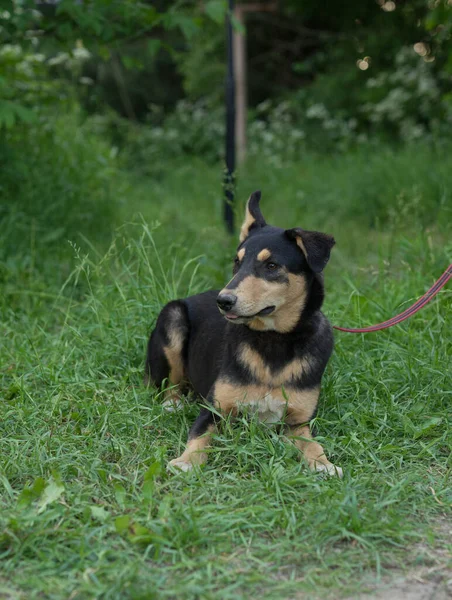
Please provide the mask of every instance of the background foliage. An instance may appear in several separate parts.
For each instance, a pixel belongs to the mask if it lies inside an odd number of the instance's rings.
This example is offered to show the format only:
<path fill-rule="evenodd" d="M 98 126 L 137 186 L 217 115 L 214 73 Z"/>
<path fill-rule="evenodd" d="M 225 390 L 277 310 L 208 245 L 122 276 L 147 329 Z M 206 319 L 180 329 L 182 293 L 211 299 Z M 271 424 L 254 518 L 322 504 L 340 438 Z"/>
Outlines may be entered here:
<path fill-rule="evenodd" d="M 75 206 L 89 197 L 83 186 L 93 186 L 114 164 L 148 175 L 161 176 L 173 161 L 195 156 L 216 165 L 223 157 L 224 110 L 223 101 L 225 53 L 224 21 L 227 3 L 223 0 L 172 2 L 92 0 L 81 3 L 65 0 L 53 3 L 37 3 L 32 0 L 2 0 L 0 18 L 0 105 L 1 215 L 20 210 L 43 224 L 51 207 L 40 207 L 45 195 L 38 191 L 42 181 L 75 218 Z M 310 0 L 306 2 L 281 2 L 276 12 L 248 13 L 247 21 L 249 120 L 249 160 L 266 160 L 277 170 L 310 154 L 338 153 L 365 147 L 370 155 L 380 143 L 392 145 L 420 141 L 439 151 L 452 132 L 452 53 L 451 48 L 452 6 L 448 0 L 348 2 L 346 8 Z M 71 194 L 62 194 L 59 180 L 45 176 L 53 170 L 69 179 Z M 68 170 L 86 174 L 75 182 L 60 164 L 65 155 L 72 163 Z M 48 224 L 51 228 L 64 211 L 56 211 Z M 61 136 L 64 114 L 72 124 Z M 108 195 L 108 185 L 100 187 L 99 200 Z M 71 148 L 72 141 L 82 147 L 80 153 Z"/>
<path fill-rule="evenodd" d="M 348 2 L 346 8 L 312 0 L 305 2 L 281 2 L 277 11 L 247 14 L 250 117 L 257 117 L 261 127 L 250 133 L 256 144 L 268 143 L 275 132 L 271 122 L 280 120 L 282 111 L 294 132 L 289 146 L 301 150 L 305 144 L 323 149 L 340 148 L 378 137 L 393 141 L 449 134 L 452 120 L 452 56 L 451 47 L 452 7 L 447 0 Z M 193 128 L 192 142 L 199 138 L 199 104 L 219 110 L 215 123 L 221 122 L 225 57 L 224 22 L 226 3 L 222 0 L 176 3 L 99 0 L 81 3 L 65 0 L 52 4 L 38 4 L 30 0 L 2 1 L 1 34 L 0 124 L 10 128 L 16 120 L 28 123 L 37 110 L 69 98 L 81 105 L 83 118 L 98 114 L 109 114 L 116 128 L 116 115 L 146 127 L 164 124 L 166 130 Z M 211 140 L 191 149 L 214 159 L 221 153 L 217 126 L 213 128 Z M 180 101 L 179 111 L 186 115 L 186 122 L 175 121 L 170 114 Z M 173 151 L 191 151 L 185 142 Z M 268 134 L 263 140 L 262 129 Z"/>

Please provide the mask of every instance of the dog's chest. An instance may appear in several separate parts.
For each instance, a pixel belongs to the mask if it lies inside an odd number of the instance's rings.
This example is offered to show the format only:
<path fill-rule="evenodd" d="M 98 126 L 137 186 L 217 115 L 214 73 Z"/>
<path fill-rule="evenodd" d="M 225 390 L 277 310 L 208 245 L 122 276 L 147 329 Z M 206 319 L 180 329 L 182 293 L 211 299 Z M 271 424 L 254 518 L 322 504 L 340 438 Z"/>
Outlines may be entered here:
<path fill-rule="evenodd" d="M 236 360 L 240 363 L 241 369 L 245 368 L 251 377 L 246 384 L 240 384 L 239 379 L 234 383 L 227 381 L 227 372 L 225 378 L 219 381 L 215 389 L 215 395 L 220 406 L 227 411 L 230 407 L 240 412 L 255 412 L 260 420 L 269 423 L 275 423 L 283 420 L 288 407 L 297 402 L 298 395 L 296 391 L 305 374 L 309 371 L 310 365 L 306 358 L 293 358 L 277 368 L 247 343 L 241 343 L 238 348 L 236 354 Z"/>
<path fill-rule="evenodd" d="M 239 346 L 237 353 L 237 359 L 241 366 L 244 367 L 253 378 L 256 384 L 270 388 L 275 388 L 283 386 L 290 385 L 299 380 L 310 371 L 310 365 L 307 357 L 295 357 L 276 368 L 256 350 L 252 348 L 249 344 L 244 343 Z"/>
<path fill-rule="evenodd" d="M 241 401 L 237 401 L 237 408 L 239 412 L 243 411 L 256 414 L 260 421 L 267 423 L 275 423 L 281 421 L 286 410 L 287 402 L 282 395 L 282 393 L 275 390 L 261 390 L 257 393 L 252 391 Z"/>

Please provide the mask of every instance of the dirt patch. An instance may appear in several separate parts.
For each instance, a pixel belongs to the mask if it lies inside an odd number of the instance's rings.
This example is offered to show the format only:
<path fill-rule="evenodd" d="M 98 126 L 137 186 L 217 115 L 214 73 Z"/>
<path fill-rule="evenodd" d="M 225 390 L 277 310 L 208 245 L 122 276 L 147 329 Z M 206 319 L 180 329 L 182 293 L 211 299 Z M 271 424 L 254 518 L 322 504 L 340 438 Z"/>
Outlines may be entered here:
<path fill-rule="evenodd" d="M 400 580 L 394 581 L 388 584 L 383 584 L 374 591 L 356 596 L 350 597 L 346 600 L 450 600 L 452 597 L 452 578 L 449 582 L 444 580 L 433 582 L 427 582 L 423 583 L 415 581 Z"/>
<path fill-rule="evenodd" d="M 345 600 L 452 600 L 452 555 L 451 551 L 452 523 L 448 514 L 442 518 L 438 518 L 433 526 L 436 538 L 434 547 L 422 543 L 414 545 L 410 550 L 411 559 L 409 565 L 409 569 L 403 573 L 399 572 L 399 577 L 385 577 L 381 583 L 367 586 L 365 581 L 363 587 L 367 588 L 365 592 L 352 596 L 348 596 Z"/>

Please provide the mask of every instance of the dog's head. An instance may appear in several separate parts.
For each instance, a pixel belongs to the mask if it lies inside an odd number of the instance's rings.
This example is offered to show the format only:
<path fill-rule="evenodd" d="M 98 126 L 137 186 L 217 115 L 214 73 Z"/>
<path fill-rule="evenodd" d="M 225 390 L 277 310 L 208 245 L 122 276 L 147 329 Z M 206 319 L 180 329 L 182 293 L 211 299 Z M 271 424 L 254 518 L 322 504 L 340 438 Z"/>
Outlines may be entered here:
<path fill-rule="evenodd" d="M 235 259 L 232 279 L 218 295 L 217 301 L 220 311 L 228 321 L 238 324 L 245 324 L 252 329 L 261 330 L 274 330 L 284 333 L 292 330 L 298 322 L 309 297 L 312 282 L 316 280 L 328 262 L 331 249 L 335 242 L 333 237 L 323 233 L 308 231 L 298 228 L 284 230 L 267 224 L 259 208 L 260 192 L 253 192 L 247 203 L 245 217 L 240 234 L 240 242 Z"/>

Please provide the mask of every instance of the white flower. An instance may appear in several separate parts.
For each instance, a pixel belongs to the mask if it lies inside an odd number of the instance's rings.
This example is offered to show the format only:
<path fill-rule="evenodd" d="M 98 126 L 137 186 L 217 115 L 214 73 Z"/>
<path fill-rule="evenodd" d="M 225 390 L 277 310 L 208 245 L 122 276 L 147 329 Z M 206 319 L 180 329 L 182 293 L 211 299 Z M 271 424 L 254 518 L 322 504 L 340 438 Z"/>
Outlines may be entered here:
<path fill-rule="evenodd" d="M 306 136 L 305 132 L 299 129 L 294 129 L 291 134 L 294 139 L 302 139 L 306 137 Z"/>
<path fill-rule="evenodd" d="M 271 100 L 269 99 L 267 99 L 256 106 L 258 112 L 266 112 L 271 106 Z"/>
<path fill-rule="evenodd" d="M 60 52 L 54 57 L 49 59 L 48 61 L 48 65 L 52 66 L 61 64 L 67 61 L 70 57 L 68 53 L 64 52 Z"/>
<path fill-rule="evenodd" d="M 44 62 L 46 58 L 44 54 L 36 53 L 38 54 L 30 54 L 25 57 L 25 60 L 31 63 L 35 62 L 36 63 L 42 63 Z"/>
<path fill-rule="evenodd" d="M 86 60 L 90 58 L 91 54 L 87 49 L 82 46 L 81 47 L 77 47 L 72 50 L 73 57 L 77 60 L 81 61 Z"/>
<path fill-rule="evenodd" d="M 17 72 L 28 77 L 32 77 L 33 75 L 33 71 L 29 63 L 28 63 L 24 61 L 17 63 L 16 68 Z"/>
<path fill-rule="evenodd" d="M 306 117 L 309 119 L 315 119 L 313 118 L 322 119 L 326 118 L 329 116 L 326 108 L 323 104 L 319 103 L 318 104 L 314 104 L 309 107 L 306 112 Z"/>
<path fill-rule="evenodd" d="M 21 56 L 22 52 L 21 46 L 17 45 L 9 44 L 4 44 L 3 47 L 0 47 L 0 56 L 6 56 L 11 58 L 15 58 Z"/>

